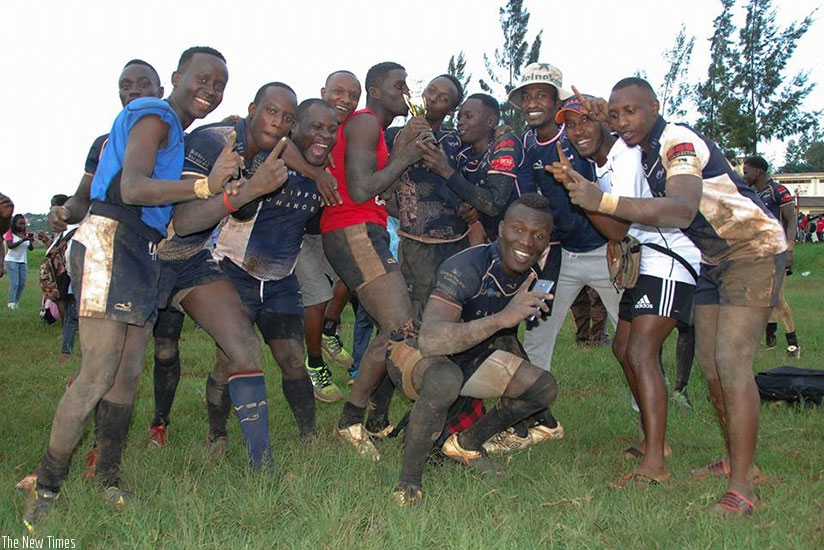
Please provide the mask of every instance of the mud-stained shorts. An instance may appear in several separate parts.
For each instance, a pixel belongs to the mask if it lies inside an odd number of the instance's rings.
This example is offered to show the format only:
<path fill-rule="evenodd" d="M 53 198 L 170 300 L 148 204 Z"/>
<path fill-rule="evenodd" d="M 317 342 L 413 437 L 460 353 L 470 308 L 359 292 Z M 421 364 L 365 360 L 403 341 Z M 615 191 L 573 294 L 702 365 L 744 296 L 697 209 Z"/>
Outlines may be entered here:
<path fill-rule="evenodd" d="M 690 313 L 695 285 L 668 279 L 643 274 L 638 277 L 636 285 L 631 289 L 625 289 L 622 295 L 619 307 L 619 319 L 631 322 L 636 317 L 644 315 L 652 315 L 673 318 L 679 320 L 691 317 Z"/>
<path fill-rule="evenodd" d="M 322 237 L 324 251 L 332 267 L 351 291 L 356 293 L 365 285 L 386 274 L 399 271 L 398 261 L 391 254 L 389 246 L 389 235 L 385 228 L 377 224 L 363 223 L 324 233 Z"/>
<path fill-rule="evenodd" d="M 411 300 L 421 304 L 425 303 L 435 285 L 437 271 L 442 262 L 468 247 L 470 243 L 466 237 L 458 241 L 441 243 L 425 243 L 401 236 L 399 247 L 399 261 L 403 275 L 406 281 Z"/>
<path fill-rule="evenodd" d="M 340 279 L 324 254 L 321 235 L 312 235 L 308 234 L 304 236 L 303 243 L 295 268 L 295 272 L 300 284 L 304 306 L 308 307 L 327 302 L 333 298 L 333 290 L 332 285 Z"/>
<path fill-rule="evenodd" d="M 154 321 L 156 315 L 160 266 L 155 256 L 155 245 L 116 220 L 98 215 L 90 215 L 79 227 L 74 237 L 70 255 L 73 291 L 75 295 L 79 317 L 99 318 L 141 326 Z"/>
<path fill-rule="evenodd" d="M 158 294 L 158 308 L 172 307 L 180 309 L 180 303 L 193 288 L 207 284 L 217 280 L 226 280 L 227 277 L 213 258 L 210 250 L 203 249 L 189 259 L 181 260 L 160 260 L 160 278 Z"/>
<path fill-rule="evenodd" d="M 778 303 L 786 262 L 786 251 L 774 256 L 745 258 L 727 261 L 717 265 L 707 265 L 702 263 L 693 302 L 696 306 L 707 305 L 768 307 L 775 307 Z"/>
<path fill-rule="evenodd" d="M 226 259 L 219 264 L 237 290 L 249 319 L 257 325 L 265 341 L 276 339 L 293 339 L 302 342 L 305 334 L 304 311 L 299 283 L 294 273 L 282 279 L 274 281 L 261 281 L 251 276 L 230 260 Z"/>

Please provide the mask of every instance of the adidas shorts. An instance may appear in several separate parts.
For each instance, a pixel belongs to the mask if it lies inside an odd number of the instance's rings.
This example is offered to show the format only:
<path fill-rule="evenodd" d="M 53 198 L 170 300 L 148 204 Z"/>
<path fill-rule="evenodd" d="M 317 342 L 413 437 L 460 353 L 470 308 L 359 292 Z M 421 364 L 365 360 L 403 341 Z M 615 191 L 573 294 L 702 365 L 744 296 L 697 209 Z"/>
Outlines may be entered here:
<path fill-rule="evenodd" d="M 678 319 L 692 306 L 692 301 L 695 285 L 641 274 L 634 288 L 624 290 L 619 307 L 619 319 L 630 322 L 636 317 L 642 315 L 653 315 Z"/>

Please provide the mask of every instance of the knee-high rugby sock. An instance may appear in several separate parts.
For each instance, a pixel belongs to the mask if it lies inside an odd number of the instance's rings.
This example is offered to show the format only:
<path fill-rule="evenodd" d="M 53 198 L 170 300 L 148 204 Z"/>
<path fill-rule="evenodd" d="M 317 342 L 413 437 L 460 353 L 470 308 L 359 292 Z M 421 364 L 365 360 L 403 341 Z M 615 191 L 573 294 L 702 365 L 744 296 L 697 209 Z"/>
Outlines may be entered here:
<path fill-rule="evenodd" d="M 263 371 L 246 371 L 229 374 L 229 392 L 233 406 L 240 422 L 241 429 L 249 457 L 250 465 L 253 469 L 260 469 L 273 463 L 269 439 L 268 418 L 268 406 Z"/>
<path fill-rule="evenodd" d="M 123 451 L 125 446 L 133 409 L 133 405 L 123 405 L 101 400 L 98 406 L 96 416 L 99 453 L 96 468 L 96 480 L 105 487 L 118 486 L 120 482 L 119 474 Z"/>
<path fill-rule="evenodd" d="M 282 379 L 282 388 L 285 399 L 289 405 L 297 424 L 299 437 L 305 437 L 314 433 L 316 428 L 315 415 L 315 406 L 313 388 L 310 380 L 307 376 L 292 380 Z"/>
<path fill-rule="evenodd" d="M 227 435 L 227 421 L 231 408 L 231 402 L 227 385 L 216 381 L 211 375 L 207 378 L 206 387 L 206 396 L 207 410 L 209 425 L 209 438 L 213 440 Z"/>
<path fill-rule="evenodd" d="M 166 359 L 162 359 L 156 358 L 153 373 L 154 383 L 155 415 L 151 425 L 154 426 L 168 426 L 171 408 L 174 400 L 181 374 L 181 367 L 179 357 L 177 353 L 172 358 Z"/>

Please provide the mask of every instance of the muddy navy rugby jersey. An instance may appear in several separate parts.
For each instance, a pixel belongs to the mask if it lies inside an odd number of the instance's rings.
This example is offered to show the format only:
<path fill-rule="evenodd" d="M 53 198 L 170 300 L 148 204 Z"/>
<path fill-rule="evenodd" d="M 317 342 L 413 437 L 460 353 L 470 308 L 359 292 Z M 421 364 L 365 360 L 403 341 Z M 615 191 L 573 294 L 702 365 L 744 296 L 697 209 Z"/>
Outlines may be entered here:
<path fill-rule="evenodd" d="M 533 267 L 521 276 L 516 278 L 510 278 L 504 273 L 501 261 L 500 244 L 496 241 L 489 244 L 474 246 L 455 255 L 443 262 L 438 270 L 435 287 L 430 298 L 440 300 L 461 309 L 461 321 L 468 322 L 498 313 L 504 309 L 528 277 L 538 277 L 537 267 Z M 517 336 L 518 325 L 514 327 L 502 329 L 483 342 L 466 351 L 453 356 L 459 363 L 462 359 L 476 356 L 480 350 L 488 350 L 489 342 L 502 336 Z"/>
<path fill-rule="evenodd" d="M 702 134 L 684 125 L 668 123 L 659 115 L 650 135 L 650 152 L 643 155 L 643 164 L 649 185 L 654 196 L 665 196 L 667 178 L 677 175 L 693 175 L 703 180 L 702 194 L 697 214 L 685 232 L 702 253 L 702 262 L 711 265 L 738 258 L 771 256 L 784 251 L 786 246 L 783 230 L 755 193 L 733 169 L 719 148 Z"/>
<path fill-rule="evenodd" d="M 244 221 L 230 216 L 220 230 L 213 255 L 219 260 L 227 258 L 242 268 L 250 275 L 261 281 L 279 280 L 286 277 L 292 273 L 298 257 L 308 222 L 320 212 L 321 198 L 314 180 L 290 169 L 288 179 L 280 189 L 261 198 L 252 217 Z"/>
<path fill-rule="evenodd" d="M 559 240 L 563 249 L 573 252 L 587 252 L 604 245 L 607 241 L 595 228 L 586 215 L 583 209 L 572 203 L 566 190 L 544 167 L 560 160 L 558 154 L 556 143 L 560 142 L 563 150 L 574 169 L 590 181 L 594 181 L 594 164 L 585 159 L 582 159 L 569 142 L 563 126 L 558 134 L 546 143 L 538 141 L 537 134 L 531 129 L 524 135 L 524 147 L 527 158 L 532 167 L 534 180 L 539 192 L 549 199 L 554 218 L 554 228 L 552 240 Z"/>
<path fill-rule="evenodd" d="M 395 196 L 398 204 L 400 225 L 399 234 L 405 237 L 426 242 L 447 242 L 459 240 L 465 235 L 468 229 L 467 225 L 458 213 L 458 209 L 462 202 L 461 198 L 449 188 L 446 181 L 438 175 L 428 170 L 423 161 L 418 161 L 406 169 L 400 177 Z M 461 146 L 458 136 L 452 131 L 440 129 L 434 132 L 437 143 L 444 151 L 451 167 L 457 170 L 456 158 Z M 386 133 L 386 140 L 390 151 L 400 129 L 390 128 Z"/>
<path fill-rule="evenodd" d="M 182 176 L 199 178 L 208 176 L 233 131 L 237 133 L 235 150 L 241 154 L 246 150 L 246 122 L 244 118 L 236 124 L 215 123 L 199 127 L 185 137 L 185 155 Z M 173 225 L 170 225 L 167 238 L 158 245 L 158 257 L 162 260 L 183 260 L 192 257 L 208 243 L 214 228 L 210 228 L 203 231 L 182 237 L 174 233 Z M 251 177 L 261 160 L 256 157 L 246 163 L 243 177 Z"/>
<path fill-rule="evenodd" d="M 780 222 L 782 218 L 781 211 L 781 207 L 794 202 L 791 192 L 784 186 L 771 179 L 767 182 L 767 186 L 762 191 L 758 192 L 758 196 L 767 208 L 770 213 Z"/>

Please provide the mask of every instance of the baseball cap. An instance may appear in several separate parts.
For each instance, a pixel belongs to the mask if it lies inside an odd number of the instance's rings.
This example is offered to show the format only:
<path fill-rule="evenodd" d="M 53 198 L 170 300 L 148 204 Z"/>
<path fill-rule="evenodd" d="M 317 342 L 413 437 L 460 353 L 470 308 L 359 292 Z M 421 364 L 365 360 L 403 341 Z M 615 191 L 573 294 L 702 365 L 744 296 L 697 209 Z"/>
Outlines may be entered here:
<path fill-rule="evenodd" d="M 574 95 L 570 92 L 562 87 L 563 77 L 561 70 L 551 64 L 545 63 L 531 63 L 525 67 L 522 73 L 520 82 L 509 94 L 508 99 L 510 104 L 516 108 L 520 109 L 520 102 L 516 96 L 519 91 L 525 87 L 532 84 L 547 84 L 553 86 L 557 91 L 559 99 L 564 100 Z"/>
<path fill-rule="evenodd" d="M 565 122 L 565 112 L 575 112 L 583 115 L 588 114 L 588 112 L 577 96 L 573 96 L 564 101 L 562 108 L 558 110 L 555 116 L 555 121 L 557 124 L 561 124 Z M 595 99 L 593 96 L 586 94 L 582 94 L 583 98 L 588 99 Z"/>

